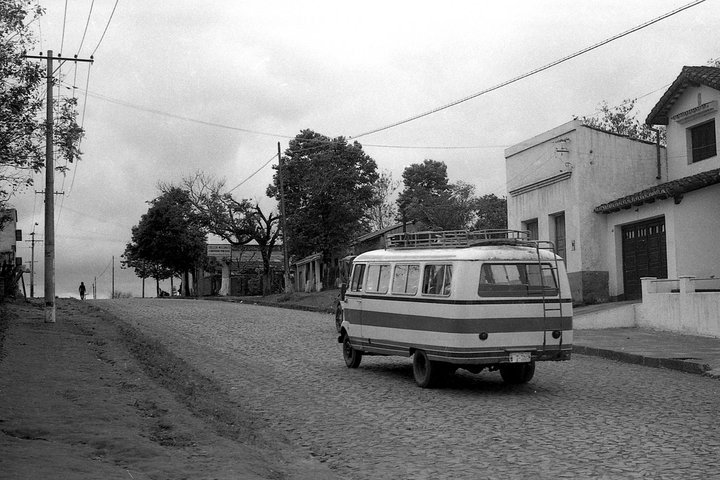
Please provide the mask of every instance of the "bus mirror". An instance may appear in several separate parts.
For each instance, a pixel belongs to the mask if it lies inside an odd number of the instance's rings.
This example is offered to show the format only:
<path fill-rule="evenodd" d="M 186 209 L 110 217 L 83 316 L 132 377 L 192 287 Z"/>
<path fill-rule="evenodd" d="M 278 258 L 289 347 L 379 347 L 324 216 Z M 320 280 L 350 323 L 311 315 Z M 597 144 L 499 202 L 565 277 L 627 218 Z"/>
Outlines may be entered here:
<path fill-rule="evenodd" d="M 344 301 L 345 299 L 345 294 L 347 290 L 347 283 L 342 283 L 340 287 L 340 297 L 341 301 Z"/>

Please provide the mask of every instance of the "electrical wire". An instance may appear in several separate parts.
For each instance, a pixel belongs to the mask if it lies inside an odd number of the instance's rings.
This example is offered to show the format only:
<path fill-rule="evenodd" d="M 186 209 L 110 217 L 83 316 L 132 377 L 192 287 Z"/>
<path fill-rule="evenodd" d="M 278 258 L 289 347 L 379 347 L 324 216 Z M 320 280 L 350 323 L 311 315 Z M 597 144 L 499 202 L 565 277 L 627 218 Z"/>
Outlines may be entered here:
<path fill-rule="evenodd" d="M 62 30 L 61 41 L 60 52 L 62 52 L 64 47 L 65 30 L 66 26 L 67 12 L 68 0 L 65 0 L 64 12 L 63 19 L 63 25 Z"/>
<path fill-rule="evenodd" d="M 97 45 L 91 54 L 90 58 L 93 58 L 96 51 L 97 51 L 101 44 L 107 31 L 115 12 L 116 8 L 118 4 L 119 0 L 116 0 L 109 18 L 102 35 Z"/>
<path fill-rule="evenodd" d="M 546 70 L 577 57 L 630 34 L 642 29 L 701 3 L 706 0 L 696 0 L 692 2 L 614 36 L 593 45 L 561 58 L 543 66 L 481 91 L 451 102 L 447 104 L 397 122 L 356 135 L 348 138 L 354 139 L 387 130 L 402 125 L 463 103 L 488 93 L 499 89 Z"/>
<path fill-rule="evenodd" d="M 84 31 L 81 40 L 80 44 L 77 50 L 77 54 L 79 55 L 81 49 L 82 49 L 88 28 L 93 9 L 94 3 L 95 0 L 92 0 L 89 11 Z"/>
<path fill-rule="evenodd" d="M 278 157 L 278 154 L 275 154 L 261 166 L 250 175 L 234 187 L 227 192 L 230 193 L 248 181 L 263 169 L 271 162 L 276 158 Z"/>

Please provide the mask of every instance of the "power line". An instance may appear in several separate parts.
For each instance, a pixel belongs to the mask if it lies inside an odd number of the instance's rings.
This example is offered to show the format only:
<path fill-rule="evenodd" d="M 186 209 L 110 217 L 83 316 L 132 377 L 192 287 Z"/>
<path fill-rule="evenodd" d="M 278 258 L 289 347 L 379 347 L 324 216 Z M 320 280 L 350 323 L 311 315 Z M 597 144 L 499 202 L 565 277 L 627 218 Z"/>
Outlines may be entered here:
<path fill-rule="evenodd" d="M 234 187 L 227 192 L 230 193 L 248 181 L 263 169 L 279 155 L 275 154 L 267 161 L 255 171 L 250 175 Z"/>
<path fill-rule="evenodd" d="M 65 0 L 64 12 L 63 19 L 63 25 L 62 30 L 61 41 L 60 52 L 62 52 L 64 47 L 65 30 L 66 24 L 67 12 L 68 0 Z"/>
<path fill-rule="evenodd" d="M 119 0 L 116 0 L 113 8 L 109 18 L 102 35 L 97 45 L 93 51 L 90 57 L 94 57 L 95 52 L 97 51 L 101 44 L 107 31 L 114 14 Z"/>
<path fill-rule="evenodd" d="M 93 9 L 94 3 L 95 0 L 92 0 L 89 11 L 84 31 L 81 40 L 80 44 L 77 50 L 78 54 L 82 48 L 85 39 Z"/>
<path fill-rule="evenodd" d="M 439 107 L 403 120 L 350 137 L 350 139 L 355 139 L 375 133 L 393 128 L 458 105 L 485 94 L 509 85 L 523 79 L 541 72 L 598 48 L 606 44 L 640 30 L 671 16 L 704 2 L 706 0 L 695 0 L 695 1 L 674 10 L 614 36 L 543 66 L 494 86 Z"/>

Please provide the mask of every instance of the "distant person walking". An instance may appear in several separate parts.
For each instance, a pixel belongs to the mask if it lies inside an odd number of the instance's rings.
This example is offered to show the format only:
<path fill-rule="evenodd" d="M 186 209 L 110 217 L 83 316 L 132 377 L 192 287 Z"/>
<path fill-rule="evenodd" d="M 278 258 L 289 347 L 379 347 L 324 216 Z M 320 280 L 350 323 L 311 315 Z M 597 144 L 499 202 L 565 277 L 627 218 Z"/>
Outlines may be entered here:
<path fill-rule="evenodd" d="M 85 298 L 86 288 L 83 282 L 82 281 L 79 287 L 79 292 L 81 300 L 84 300 Z"/>

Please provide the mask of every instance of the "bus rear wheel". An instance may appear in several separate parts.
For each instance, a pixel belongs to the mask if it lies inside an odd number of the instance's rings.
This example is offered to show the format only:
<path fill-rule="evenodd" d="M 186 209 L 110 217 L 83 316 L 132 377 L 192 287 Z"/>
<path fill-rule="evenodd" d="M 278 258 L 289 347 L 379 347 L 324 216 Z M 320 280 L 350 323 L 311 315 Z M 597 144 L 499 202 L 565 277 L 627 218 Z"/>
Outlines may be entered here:
<path fill-rule="evenodd" d="M 352 344 L 350 343 L 349 336 L 345 335 L 343 342 L 343 355 L 347 368 L 356 368 L 360 365 L 362 358 L 362 352 L 353 348 Z"/>
<path fill-rule="evenodd" d="M 502 378 L 505 383 L 512 384 L 523 384 L 528 382 L 533 378 L 535 370 L 535 362 L 533 361 L 528 363 L 506 364 L 500 366 L 499 370 Z"/>
<path fill-rule="evenodd" d="M 446 371 L 441 363 L 430 360 L 425 352 L 421 350 L 416 350 L 413 356 L 413 374 L 417 385 L 423 388 L 432 388 L 438 385 Z"/>

